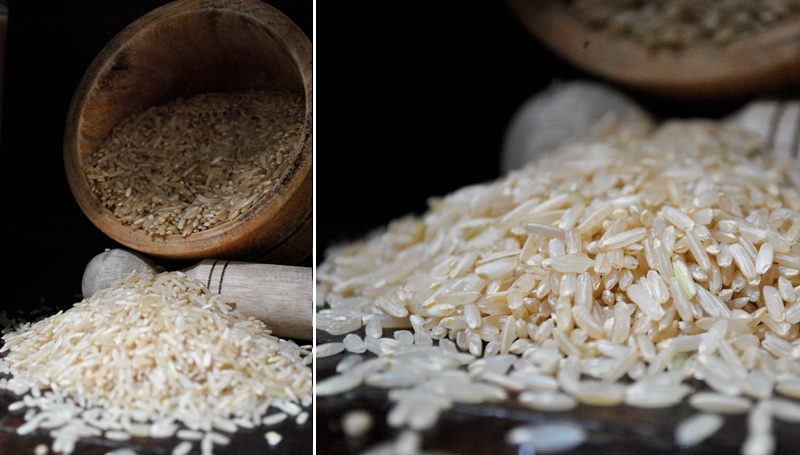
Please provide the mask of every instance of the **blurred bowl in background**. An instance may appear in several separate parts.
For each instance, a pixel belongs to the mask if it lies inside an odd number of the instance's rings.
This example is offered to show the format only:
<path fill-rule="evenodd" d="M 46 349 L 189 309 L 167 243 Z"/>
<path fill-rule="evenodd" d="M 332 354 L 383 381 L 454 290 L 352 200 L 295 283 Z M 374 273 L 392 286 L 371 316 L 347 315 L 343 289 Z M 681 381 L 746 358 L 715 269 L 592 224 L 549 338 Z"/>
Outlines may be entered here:
<path fill-rule="evenodd" d="M 687 99 L 717 100 L 778 93 L 800 82 L 800 16 L 794 15 L 739 37 L 735 36 L 726 44 L 698 41 L 688 45 L 655 47 L 612 32 L 606 29 L 591 27 L 571 10 L 566 0 L 506 0 L 507 4 L 527 29 L 554 52 L 577 67 L 606 80 L 628 88 L 659 96 Z"/>

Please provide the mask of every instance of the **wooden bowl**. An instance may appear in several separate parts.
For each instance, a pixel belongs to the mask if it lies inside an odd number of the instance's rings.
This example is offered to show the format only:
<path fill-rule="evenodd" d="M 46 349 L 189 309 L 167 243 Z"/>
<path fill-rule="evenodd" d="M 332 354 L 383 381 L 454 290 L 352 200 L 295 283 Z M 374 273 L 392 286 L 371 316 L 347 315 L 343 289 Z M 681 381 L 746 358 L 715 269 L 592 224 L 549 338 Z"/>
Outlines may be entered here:
<path fill-rule="evenodd" d="M 181 0 L 157 8 L 130 24 L 106 45 L 87 70 L 76 91 L 69 109 L 64 138 L 64 160 L 69 184 L 76 200 L 87 217 L 108 236 L 131 249 L 165 259 L 192 260 L 207 258 L 232 259 L 292 265 L 311 255 L 312 247 L 312 47 L 307 37 L 291 20 L 273 7 L 256 0 Z M 187 98 L 204 92 L 238 92 L 257 90 L 282 90 L 305 94 L 305 117 L 297 156 L 289 166 L 283 181 L 274 187 L 270 195 L 237 219 L 184 238 L 178 235 L 156 236 L 123 225 L 93 193 L 84 170 L 90 156 L 119 122 L 136 113 L 179 97 Z"/>
<path fill-rule="evenodd" d="M 738 98 L 759 94 L 775 94 L 800 82 L 800 19 L 792 19 L 784 21 L 756 34 L 746 36 L 727 45 L 722 46 L 709 43 L 702 43 L 681 49 L 653 49 L 641 43 L 588 27 L 568 9 L 562 0 L 505 0 L 527 29 L 553 51 L 577 67 L 612 82 L 637 90 L 657 95 L 691 99 L 709 99 Z"/>

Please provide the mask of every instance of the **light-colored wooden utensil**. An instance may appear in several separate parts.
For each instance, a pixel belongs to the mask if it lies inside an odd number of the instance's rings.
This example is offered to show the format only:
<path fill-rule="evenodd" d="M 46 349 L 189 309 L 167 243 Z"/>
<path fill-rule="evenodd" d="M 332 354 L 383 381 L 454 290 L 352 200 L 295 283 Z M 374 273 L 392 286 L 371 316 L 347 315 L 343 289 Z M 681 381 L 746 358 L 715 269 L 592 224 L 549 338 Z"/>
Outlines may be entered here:
<path fill-rule="evenodd" d="M 527 29 L 553 51 L 577 67 L 610 81 L 643 91 L 666 96 L 697 99 L 716 99 L 774 92 L 800 82 L 800 19 L 790 19 L 722 46 L 709 43 L 700 43 L 680 49 L 654 49 L 644 44 L 603 31 L 590 28 L 568 10 L 567 2 L 556 0 L 505 0 Z"/>
<path fill-rule="evenodd" d="M 107 44 L 88 68 L 75 92 L 67 117 L 64 139 L 64 159 L 69 185 L 77 202 L 90 221 L 111 238 L 127 247 L 156 257 L 174 260 L 201 260 L 209 257 L 278 264 L 296 264 L 311 255 L 313 242 L 312 109 L 313 54 L 311 43 L 300 28 L 278 10 L 258 0 L 179 0 L 155 9 L 130 24 Z M 270 195 L 257 203 L 242 217 L 211 229 L 184 237 L 179 235 L 157 236 L 123 225 L 93 192 L 85 171 L 90 156 L 100 145 L 114 126 L 131 115 L 180 97 L 187 99 L 200 93 L 223 92 L 245 92 L 251 90 L 278 90 L 304 94 L 305 114 L 299 148 L 284 177 L 271 191 Z"/>
<path fill-rule="evenodd" d="M 313 335 L 312 273 L 310 268 L 207 259 L 182 271 L 189 277 L 201 281 L 211 291 L 233 298 L 241 315 L 255 317 L 265 322 L 274 335 L 285 338 L 311 340 Z M 83 296 L 88 297 L 117 281 L 123 276 L 133 271 L 157 270 L 157 266 L 145 256 L 121 249 L 113 249 L 97 255 L 89 262 L 84 273 L 82 285 Z"/>

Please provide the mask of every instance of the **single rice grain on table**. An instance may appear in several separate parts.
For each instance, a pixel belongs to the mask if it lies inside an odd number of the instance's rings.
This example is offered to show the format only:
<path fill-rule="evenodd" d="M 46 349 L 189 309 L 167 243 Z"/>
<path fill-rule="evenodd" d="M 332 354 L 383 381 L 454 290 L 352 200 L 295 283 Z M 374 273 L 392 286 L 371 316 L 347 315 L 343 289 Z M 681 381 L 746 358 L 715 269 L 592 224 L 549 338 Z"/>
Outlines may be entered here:
<path fill-rule="evenodd" d="M 98 437 L 121 441 L 134 437 L 169 438 L 174 436 L 189 441 L 200 441 L 202 454 L 211 454 L 215 445 L 229 445 L 231 438 L 217 431 L 233 434 L 240 428 L 258 428 L 271 408 L 301 414 L 311 403 L 312 373 L 305 360 L 311 352 L 290 341 L 273 337 L 263 322 L 240 315 L 232 299 L 211 292 L 201 283 L 175 271 L 158 274 L 133 272 L 115 284 L 66 310 L 34 322 L 19 323 L 4 333 L 0 371 L 11 376 L 0 380 L 0 387 L 23 397 L 8 409 L 27 409 L 24 422 L 16 431 L 21 435 L 36 432 L 50 433 L 53 453 L 72 453 L 81 438 Z M 180 442 L 174 452 L 184 453 L 191 448 L 191 442 Z"/>
<path fill-rule="evenodd" d="M 340 394 L 364 385 L 387 388 L 392 407 L 386 419 L 391 427 L 421 431 L 435 426 L 439 415 L 462 403 L 515 401 L 539 411 L 567 411 L 581 403 L 600 406 L 670 407 L 686 401 L 701 412 L 699 429 L 687 424 L 676 430 L 676 445 L 694 445 L 711 436 L 729 414 L 748 413 L 748 435 L 742 446 L 745 454 L 770 453 L 775 446 L 772 419 L 800 420 L 800 345 L 797 294 L 800 289 L 800 164 L 773 161 L 751 136 L 717 121 L 669 121 L 642 137 L 612 134 L 594 142 L 573 142 L 493 182 L 466 187 L 431 201 L 426 214 L 395 219 L 381 232 L 353 244 L 331 248 L 317 273 L 317 295 L 325 300 L 316 317 L 317 328 L 334 336 L 345 336 L 344 342 L 316 348 L 321 352 L 363 353 L 361 362 L 345 356 L 335 374 L 316 385 L 317 396 Z M 709 390 L 697 395 L 688 379 L 700 380 Z M 368 337 L 350 333 L 366 325 Z M 384 336 L 382 328 L 403 329 Z M 775 393 L 787 396 L 776 403 Z"/>

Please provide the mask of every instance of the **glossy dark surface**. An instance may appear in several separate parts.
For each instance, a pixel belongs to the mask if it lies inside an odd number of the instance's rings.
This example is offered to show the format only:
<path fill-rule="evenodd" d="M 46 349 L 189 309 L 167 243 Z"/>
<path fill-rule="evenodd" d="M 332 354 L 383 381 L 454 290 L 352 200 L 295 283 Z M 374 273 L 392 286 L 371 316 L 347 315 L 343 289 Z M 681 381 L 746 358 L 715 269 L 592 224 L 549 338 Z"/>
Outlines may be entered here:
<path fill-rule="evenodd" d="M 584 455 L 596 454 L 601 455 L 670 455 L 674 454 L 733 455 L 740 454 L 747 429 L 746 415 L 725 416 L 725 422 L 720 431 L 698 446 L 684 449 L 677 446 L 674 441 L 675 426 L 683 419 L 697 413 L 684 401 L 678 406 L 661 409 L 643 409 L 626 406 L 604 407 L 581 405 L 572 411 L 548 413 L 531 410 L 516 403 L 516 395 L 509 392 L 509 400 L 502 403 L 488 403 L 477 405 L 458 405 L 441 416 L 436 427 L 423 433 L 423 450 L 427 452 L 469 455 L 492 454 L 531 454 L 517 446 L 504 443 L 504 435 L 516 426 L 558 422 L 576 424 L 587 431 L 587 443 L 561 454 Z M 399 430 L 387 427 L 386 416 L 391 407 L 386 390 L 365 386 L 341 395 L 318 398 L 317 403 L 317 455 L 354 455 L 397 437 Z M 374 418 L 374 427 L 367 435 L 357 438 L 347 437 L 341 429 L 341 419 L 349 410 L 366 409 Z M 774 421 L 777 438 L 775 455 L 796 454 L 800 449 L 800 425 Z M 334 374 L 336 366 L 341 359 L 350 354 L 346 352 L 317 360 L 317 376 L 321 380 Z M 332 336 L 317 330 L 317 344 L 343 340 L 343 336 Z M 692 382 L 693 386 L 700 390 L 704 388 L 702 384 Z M 384 330 L 384 337 L 391 336 L 392 331 Z M 375 356 L 367 353 L 362 355 L 370 358 Z M 363 337 L 363 329 L 356 333 Z"/>
<path fill-rule="evenodd" d="M 242 429 L 234 435 L 230 435 L 231 443 L 227 446 L 214 446 L 214 455 L 228 455 L 311 454 L 313 432 L 310 418 L 304 425 L 298 426 L 294 421 L 288 420 L 268 429 L 264 427 L 249 429 Z M 29 435 L 19 436 L 15 431 L 24 421 L 25 409 L 9 412 L 7 406 L 20 398 L 7 391 L 1 391 L 0 396 L 0 455 L 11 455 L 33 454 L 37 445 L 45 444 L 51 447 L 53 440 L 46 432 L 39 431 Z M 181 440 L 174 437 L 165 439 L 133 438 L 128 441 L 114 441 L 101 438 L 82 439 L 75 447 L 74 455 L 103 455 L 116 449 L 129 448 L 139 455 L 168 455 Z M 268 431 L 276 431 L 284 437 L 279 444 L 273 447 L 268 445 L 264 435 Z M 192 455 L 200 454 L 199 441 L 193 443 Z"/>

